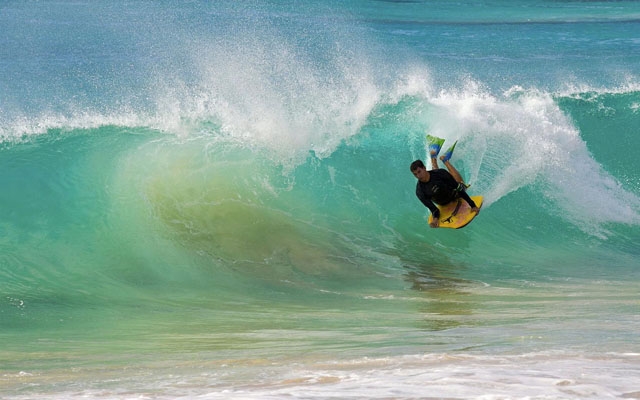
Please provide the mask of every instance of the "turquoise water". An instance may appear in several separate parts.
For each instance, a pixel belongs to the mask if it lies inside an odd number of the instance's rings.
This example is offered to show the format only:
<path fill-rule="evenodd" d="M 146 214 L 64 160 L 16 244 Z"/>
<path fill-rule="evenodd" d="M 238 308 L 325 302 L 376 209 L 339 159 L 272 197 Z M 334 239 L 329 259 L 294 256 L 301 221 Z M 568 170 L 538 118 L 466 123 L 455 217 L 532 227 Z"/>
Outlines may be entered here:
<path fill-rule="evenodd" d="M 305 2 L 53 2 L 4 2 L 0 9 L 0 216 L 0 396 L 13 399 L 124 398 L 324 398 L 596 399 L 640 397 L 640 318 L 640 165 L 636 157 L 640 148 L 640 4 L 633 2 Z M 459 141 L 452 161 L 472 185 L 469 194 L 486 196 L 481 215 L 463 230 L 432 230 L 427 225 L 428 210 L 417 200 L 409 163 L 426 155 L 425 133 Z"/>

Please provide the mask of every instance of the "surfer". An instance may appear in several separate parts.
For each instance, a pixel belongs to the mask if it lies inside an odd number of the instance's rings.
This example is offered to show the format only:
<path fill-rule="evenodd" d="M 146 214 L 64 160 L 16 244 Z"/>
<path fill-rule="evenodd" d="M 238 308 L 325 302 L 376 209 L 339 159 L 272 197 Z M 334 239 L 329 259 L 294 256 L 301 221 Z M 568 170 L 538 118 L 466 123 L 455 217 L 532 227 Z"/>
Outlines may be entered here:
<path fill-rule="evenodd" d="M 443 141 L 438 144 L 429 146 L 432 169 L 428 172 L 422 160 L 413 161 L 410 167 L 411 171 L 418 180 L 416 188 L 416 194 L 419 199 L 432 213 L 432 221 L 429 225 L 433 228 L 438 227 L 439 223 L 440 211 L 434 203 L 441 205 L 445 205 L 459 198 L 461 198 L 467 202 L 471 208 L 472 212 L 478 213 L 479 209 L 466 192 L 466 185 L 463 181 L 461 175 L 449 161 L 451 157 L 455 144 L 440 158 L 447 169 L 439 169 L 437 161 L 437 156 Z"/>

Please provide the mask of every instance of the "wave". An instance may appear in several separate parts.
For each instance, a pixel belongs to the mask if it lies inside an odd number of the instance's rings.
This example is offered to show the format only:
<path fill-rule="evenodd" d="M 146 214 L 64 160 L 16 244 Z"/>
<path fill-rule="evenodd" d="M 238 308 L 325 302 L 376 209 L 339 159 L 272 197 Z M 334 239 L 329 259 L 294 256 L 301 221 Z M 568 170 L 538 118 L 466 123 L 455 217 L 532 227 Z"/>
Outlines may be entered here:
<path fill-rule="evenodd" d="M 4 222 L 6 257 L 22 257 L 44 241 L 51 243 L 50 254 L 64 254 L 70 246 L 91 260 L 85 229 L 89 229 L 105 255 L 127 247 L 125 265 L 145 254 L 154 254 L 159 247 L 176 249 L 167 259 L 189 258 L 224 266 L 232 282 L 240 270 L 244 279 L 259 279 L 281 284 L 300 273 L 299 283 L 320 280 L 319 287 L 329 290 L 340 281 L 362 279 L 365 266 L 378 275 L 424 263 L 424 252 L 445 262 L 478 264 L 513 257 L 519 264 L 541 248 L 555 257 L 575 258 L 575 250 L 598 243 L 613 252 L 623 249 L 622 264 L 638 250 L 629 240 L 640 224 L 640 201 L 638 195 L 633 157 L 597 158 L 602 154 L 620 152 L 625 140 L 635 140 L 630 125 L 620 127 L 622 141 L 607 139 L 587 116 L 600 115 L 604 102 L 615 107 L 616 121 L 632 121 L 637 109 L 638 92 L 601 93 L 590 99 L 515 88 L 498 97 L 473 84 L 461 89 L 431 93 L 422 78 L 413 77 L 369 106 L 339 107 L 349 117 L 342 120 L 336 133 L 315 118 L 293 130 L 268 128 L 272 115 L 264 115 L 252 125 L 204 109 L 196 118 L 180 118 L 181 129 L 140 127 L 121 116 L 86 121 L 81 118 L 24 143 L 8 145 L 3 149 L 3 186 L 12 189 L 4 208 L 15 210 L 12 218 Z M 456 236 L 426 229 L 426 211 L 414 197 L 415 180 L 407 170 L 412 159 L 425 157 L 425 132 L 446 138 L 447 142 L 459 141 L 453 161 L 472 185 L 471 194 L 483 194 L 487 200 L 480 218 Z M 156 266 L 132 270 L 116 268 L 125 280 L 164 279 Z M 617 162 L 626 162 L 627 175 L 616 175 Z M 101 125 L 102 121 L 118 121 L 119 125 Z M 284 138 L 296 131 L 296 141 Z M 202 275 L 192 270 L 189 280 Z M 139 237 L 149 237 L 139 246 Z"/>
<path fill-rule="evenodd" d="M 17 287 L 44 268 L 53 282 L 62 282 L 66 274 L 77 276 L 77 294 L 83 291 L 88 276 L 100 275 L 108 297 L 113 287 L 131 287 L 131 297 L 140 296 L 138 285 L 169 285 L 172 279 L 202 291 L 212 280 L 232 297 L 238 286 L 268 285 L 293 290 L 344 291 L 347 282 L 385 286 L 381 277 L 438 266 L 492 266 L 489 277 L 503 276 L 503 265 L 532 265 L 548 273 L 560 259 L 576 270 L 590 259 L 616 258 L 625 267 L 639 253 L 632 239 L 640 224 L 638 163 L 623 149 L 639 147 L 632 128 L 638 112 L 638 90 L 633 77 L 620 87 L 555 91 L 549 89 L 513 87 L 503 92 L 470 78 L 454 85 L 432 79 L 432 70 L 414 56 L 389 61 L 381 47 L 364 45 L 370 37 L 360 24 L 329 24 L 323 19 L 294 19 L 292 28 L 283 29 L 276 14 L 260 21 L 232 13 L 224 29 L 238 35 L 214 35 L 209 24 L 204 34 L 191 35 L 188 25 L 169 17 L 135 36 L 140 48 L 120 34 L 114 46 L 125 55 L 77 77 L 52 75 L 53 85 L 37 85 L 29 75 L 31 97 L 9 90 L 0 115 L 1 164 L 4 208 L 15 210 L 2 222 L 7 276 Z M 470 192 L 486 196 L 481 216 L 462 232 L 444 232 L 427 229 L 426 211 L 414 196 L 415 181 L 407 169 L 412 160 L 425 157 L 425 133 L 458 142 L 453 162 L 472 185 Z M 602 134 L 614 119 L 616 140 Z M 103 60 L 102 54 L 79 55 L 81 61 Z M 66 31 L 70 43 L 81 39 Z"/>

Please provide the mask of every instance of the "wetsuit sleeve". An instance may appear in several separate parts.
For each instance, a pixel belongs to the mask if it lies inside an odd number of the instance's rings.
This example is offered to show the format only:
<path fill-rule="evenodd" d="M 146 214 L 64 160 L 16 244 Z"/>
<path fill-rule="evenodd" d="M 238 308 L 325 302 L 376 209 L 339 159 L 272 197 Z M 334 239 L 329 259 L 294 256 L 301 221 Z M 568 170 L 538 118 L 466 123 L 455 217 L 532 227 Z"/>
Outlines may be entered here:
<path fill-rule="evenodd" d="M 477 207 L 475 203 L 466 192 L 465 190 L 461 190 L 459 193 L 459 196 L 463 199 L 473 208 Z"/>
<path fill-rule="evenodd" d="M 416 194 L 420 201 L 431 211 L 433 218 L 439 218 L 440 214 L 439 210 L 431 200 L 426 196 L 424 194 L 418 185 L 416 188 Z"/>

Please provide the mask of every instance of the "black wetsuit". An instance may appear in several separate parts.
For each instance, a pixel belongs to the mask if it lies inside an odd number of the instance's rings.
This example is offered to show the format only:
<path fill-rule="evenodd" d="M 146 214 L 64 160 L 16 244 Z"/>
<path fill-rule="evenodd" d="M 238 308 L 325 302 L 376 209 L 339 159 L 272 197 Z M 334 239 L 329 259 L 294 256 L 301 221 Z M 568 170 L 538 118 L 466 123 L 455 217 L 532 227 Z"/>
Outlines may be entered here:
<path fill-rule="evenodd" d="M 429 208 L 434 218 L 439 218 L 440 212 L 434 203 L 441 205 L 445 205 L 460 197 L 466 201 L 473 209 L 476 205 L 467 194 L 462 185 L 458 183 L 448 171 L 443 169 L 436 169 L 429 171 L 431 179 L 427 182 L 418 181 L 416 188 L 416 195 L 425 206 Z"/>

